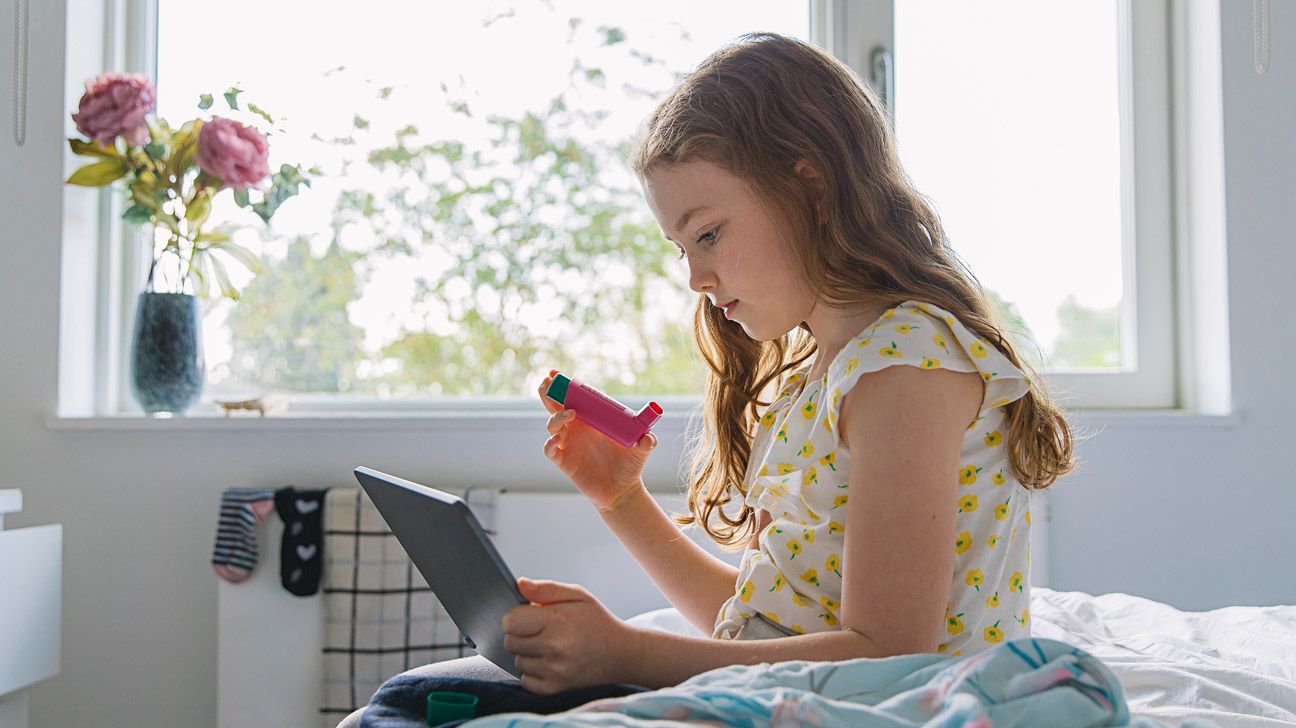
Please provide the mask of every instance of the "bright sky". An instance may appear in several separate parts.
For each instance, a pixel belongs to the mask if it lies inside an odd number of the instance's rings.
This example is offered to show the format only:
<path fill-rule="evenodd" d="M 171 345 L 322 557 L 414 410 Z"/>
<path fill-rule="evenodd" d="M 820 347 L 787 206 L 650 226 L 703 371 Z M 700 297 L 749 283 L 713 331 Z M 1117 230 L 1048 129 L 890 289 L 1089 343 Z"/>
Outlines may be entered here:
<path fill-rule="evenodd" d="M 159 114 L 175 123 L 196 115 L 196 98 L 238 84 L 248 99 L 283 118 L 284 133 L 271 138 L 272 161 L 317 162 L 326 148 L 308 138 L 348 135 L 357 114 L 373 123 L 371 138 L 387 144 L 395 130 L 412 123 L 430 137 L 470 136 L 481 132 L 446 109 L 442 83 L 481 114 L 540 109 L 564 87 L 572 58 L 565 44 L 572 16 L 585 21 L 577 36 L 582 62 L 608 72 L 607 96 L 588 99 L 593 106 L 617 110 L 596 132 L 614 140 L 628 136 L 642 123 L 656 101 L 621 93 L 624 83 L 662 93 L 672 85 L 670 74 L 623 61 L 624 51 L 596 48 L 594 29 L 604 25 L 625 28 L 631 46 L 647 50 L 674 71 L 684 71 L 744 31 L 767 30 L 808 37 L 808 5 L 788 0 L 660 1 L 649 4 L 568 0 L 480 3 L 373 0 L 362 6 L 315 0 L 160 1 Z M 1068 292 L 1090 306 L 1113 305 L 1121 296 L 1114 3 L 1010 2 L 968 4 L 957 0 L 907 0 L 897 4 L 898 124 L 903 160 L 919 189 L 935 203 L 957 248 L 983 283 L 1017 304 L 1045 351 L 1058 333 L 1054 310 Z M 410 307 L 414 277 L 405 265 L 379 269 L 349 315 L 367 333 L 366 346 L 376 349 L 405 327 L 425 320 Z M 288 202 L 273 220 L 281 238 L 311 233 L 323 247 L 333 201 L 340 188 L 382 183 L 357 171 L 349 180 L 320 180 L 308 194 Z M 207 319 L 207 357 L 214 368 L 231 352 L 219 307 Z M 238 53 L 195 52 L 195 27 L 207 38 L 237 38 Z M 427 274 L 444 264 L 433 250 L 415 266 Z M 349 230 L 343 244 L 361 250 L 371 241 Z M 386 102 L 375 98 L 385 85 L 396 89 Z M 681 292 L 686 288 L 682 265 L 677 272 Z"/>

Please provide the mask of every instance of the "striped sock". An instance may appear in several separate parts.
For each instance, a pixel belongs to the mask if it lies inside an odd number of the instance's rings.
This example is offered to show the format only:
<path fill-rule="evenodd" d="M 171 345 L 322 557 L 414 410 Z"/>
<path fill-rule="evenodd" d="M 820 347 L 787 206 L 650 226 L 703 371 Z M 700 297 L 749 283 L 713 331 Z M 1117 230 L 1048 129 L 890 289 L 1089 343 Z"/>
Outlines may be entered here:
<path fill-rule="evenodd" d="M 215 572 L 222 578 L 233 583 L 242 582 L 250 576 L 258 561 L 258 549 L 256 535 L 257 526 L 274 506 L 274 489 L 246 489 L 232 488 L 226 490 L 222 496 L 212 561 Z"/>

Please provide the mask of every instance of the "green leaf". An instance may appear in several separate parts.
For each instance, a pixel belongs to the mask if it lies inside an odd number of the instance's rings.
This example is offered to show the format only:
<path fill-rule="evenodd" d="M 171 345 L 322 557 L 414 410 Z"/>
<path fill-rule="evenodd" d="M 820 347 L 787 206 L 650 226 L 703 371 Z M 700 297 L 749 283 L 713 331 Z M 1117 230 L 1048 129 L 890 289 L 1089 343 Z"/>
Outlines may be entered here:
<path fill-rule="evenodd" d="M 213 98 L 211 94 L 201 94 L 198 106 L 200 110 L 207 110 L 213 105 Z"/>
<path fill-rule="evenodd" d="M 213 256 L 209 256 L 205 259 L 210 261 L 213 270 L 222 295 L 233 300 L 239 300 L 239 293 L 230 279 L 226 268 L 219 258 Z"/>
<path fill-rule="evenodd" d="M 81 186 L 98 187 L 106 185 L 126 175 L 129 169 L 125 161 L 120 159 L 108 159 L 84 166 L 76 171 L 68 178 L 67 183 Z"/>
<path fill-rule="evenodd" d="M 370 126 L 369 121 L 360 116 L 356 114 L 353 119 L 353 124 L 355 129 L 366 129 Z"/>
<path fill-rule="evenodd" d="M 163 158 L 166 152 L 166 148 L 164 144 L 156 143 L 150 143 L 145 145 L 144 149 L 149 158 L 155 161 Z"/>
<path fill-rule="evenodd" d="M 209 194 L 205 193 L 200 193 L 185 207 L 185 219 L 191 223 L 191 227 L 196 227 L 200 226 L 205 222 L 211 211 L 211 198 Z"/>
<path fill-rule="evenodd" d="M 183 177 L 193 163 L 198 147 L 199 135 L 203 122 L 199 120 L 193 120 L 184 124 L 176 134 L 173 140 L 173 151 L 168 164 L 168 172 L 178 178 Z"/>
<path fill-rule="evenodd" d="M 149 207 L 139 204 L 135 204 L 123 211 L 122 219 L 131 223 L 142 224 L 149 223 L 152 219 L 154 213 Z"/>
<path fill-rule="evenodd" d="M 253 273 L 261 273 L 264 267 L 259 257 L 245 248 L 229 240 L 227 234 L 224 241 L 214 241 L 207 248 L 212 251 L 224 253 Z"/>
<path fill-rule="evenodd" d="M 242 208 L 247 208 L 249 205 L 249 196 L 246 188 L 237 188 L 233 190 L 233 199 L 238 206 Z"/>
<path fill-rule="evenodd" d="M 224 97 L 229 107 L 233 110 L 239 110 L 237 98 L 242 91 L 236 87 L 232 87 L 224 93 Z"/>
<path fill-rule="evenodd" d="M 249 103 L 248 106 L 248 110 L 262 118 L 270 124 L 273 125 L 275 122 L 274 118 L 267 112 L 255 104 Z"/>
<path fill-rule="evenodd" d="M 84 156 L 89 156 L 116 159 L 122 158 L 120 154 L 115 148 L 101 146 L 96 143 L 77 139 L 68 139 L 70 146 L 73 153 Z"/>

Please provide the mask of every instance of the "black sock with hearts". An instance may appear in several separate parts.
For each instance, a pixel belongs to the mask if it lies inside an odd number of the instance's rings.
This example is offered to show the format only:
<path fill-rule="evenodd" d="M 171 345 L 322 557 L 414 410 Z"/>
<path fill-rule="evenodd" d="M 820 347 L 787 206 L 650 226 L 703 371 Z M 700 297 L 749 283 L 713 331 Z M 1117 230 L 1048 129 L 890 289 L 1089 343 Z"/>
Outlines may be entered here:
<path fill-rule="evenodd" d="M 280 571 L 282 583 L 285 589 L 298 596 L 311 596 L 317 592 L 321 581 L 323 556 L 323 539 L 322 518 L 326 489 L 302 489 L 289 486 L 275 492 L 275 510 L 285 526 L 280 551 Z"/>

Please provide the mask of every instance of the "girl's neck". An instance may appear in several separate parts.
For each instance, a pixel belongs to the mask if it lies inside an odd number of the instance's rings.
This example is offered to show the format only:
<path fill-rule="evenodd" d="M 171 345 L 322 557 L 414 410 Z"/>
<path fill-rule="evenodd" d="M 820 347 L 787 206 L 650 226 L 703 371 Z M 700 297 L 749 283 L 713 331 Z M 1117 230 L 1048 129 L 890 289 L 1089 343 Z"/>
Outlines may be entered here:
<path fill-rule="evenodd" d="M 809 378 L 813 380 L 822 377 L 833 359 L 849 341 L 857 336 L 868 326 L 880 318 L 884 312 L 896 304 L 867 304 L 848 310 L 830 308 L 818 302 L 812 309 L 806 320 L 806 324 L 816 342 L 817 350 L 809 372 Z"/>

